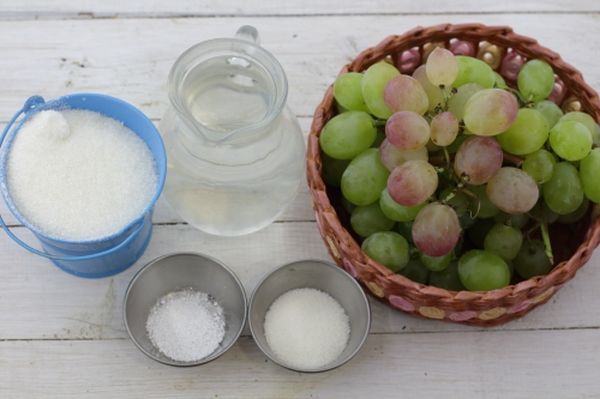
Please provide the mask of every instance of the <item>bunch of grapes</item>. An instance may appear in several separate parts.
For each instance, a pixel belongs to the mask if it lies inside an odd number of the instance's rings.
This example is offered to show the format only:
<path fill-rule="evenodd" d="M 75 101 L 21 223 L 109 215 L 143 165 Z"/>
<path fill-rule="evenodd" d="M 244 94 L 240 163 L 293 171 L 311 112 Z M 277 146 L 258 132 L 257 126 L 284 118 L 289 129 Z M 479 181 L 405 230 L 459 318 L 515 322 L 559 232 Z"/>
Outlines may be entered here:
<path fill-rule="evenodd" d="M 554 262 L 547 226 L 555 222 L 572 223 L 585 216 L 590 202 L 600 203 L 600 147 L 600 127 L 590 115 L 582 112 L 564 113 L 549 97 L 555 82 L 553 69 L 542 60 L 529 60 L 520 70 L 513 88 L 485 62 L 473 57 L 456 55 L 444 48 L 436 48 L 411 76 L 400 73 L 396 67 L 385 61 L 374 64 L 363 73 L 350 72 L 339 75 L 334 85 L 334 95 L 339 112 L 323 128 L 320 137 L 324 179 L 328 185 L 340 188 L 354 233 L 362 239 L 362 248 L 367 255 L 390 269 L 418 282 L 453 290 L 487 291 L 507 286 L 512 281 L 548 274 Z"/>

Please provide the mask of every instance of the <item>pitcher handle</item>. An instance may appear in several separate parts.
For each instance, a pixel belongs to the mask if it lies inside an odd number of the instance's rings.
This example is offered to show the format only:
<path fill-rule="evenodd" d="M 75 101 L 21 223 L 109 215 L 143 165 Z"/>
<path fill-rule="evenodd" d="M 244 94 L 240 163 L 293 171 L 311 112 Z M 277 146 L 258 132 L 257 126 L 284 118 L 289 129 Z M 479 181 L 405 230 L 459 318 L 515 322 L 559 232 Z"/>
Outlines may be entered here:
<path fill-rule="evenodd" d="M 257 45 L 260 45 L 260 39 L 258 31 L 256 28 L 250 25 L 242 25 L 237 31 L 235 35 L 236 38 L 248 41 Z"/>
<path fill-rule="evenodd" d="M 34 254 L 50 259 L 60 261 L 79 261 L 95 259 L 115 252 L 130 244 L 142 229 L 144 225 L 142 220 L 138 227 L 123 241 L 117 245 L 101 252 L 87 255 L 62 256 L 49 254 L 45 252 L 36 249 L 32 247 L 19 238 L 13 233 L 0 214 L 0 226 L 9 237 L 23 248 Z M 45 100 L 40 96 L 32 96 L 26 100 L 24 105 L 10 120 L 5 127 L 0 137 L 0 149 L 4 141 L 16 120 L 22 115 L 43 104 Z"/>

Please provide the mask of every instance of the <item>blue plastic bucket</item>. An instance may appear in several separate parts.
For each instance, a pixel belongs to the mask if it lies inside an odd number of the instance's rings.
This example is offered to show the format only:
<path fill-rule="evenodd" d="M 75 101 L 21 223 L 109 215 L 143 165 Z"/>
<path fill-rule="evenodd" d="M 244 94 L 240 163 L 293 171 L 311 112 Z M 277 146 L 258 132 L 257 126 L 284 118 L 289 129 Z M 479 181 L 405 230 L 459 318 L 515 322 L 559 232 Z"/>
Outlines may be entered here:
<path fill-rule="evenodd" d="M 30 97 L 25 103 L 22 109 L 16 113 L 6 126 L 0 137 L 0 190 L 9 209 L 17 219 L 22 224 L 35 234 L 43 248 L 43 252 L 32 247 L 12 233 L 0 215 L 0 227 L 17 243 L 32 253 L 51 259 L 59 268 L 73 275 L 89 278 L 98 278 L 113 275 L 126 269 L 135 263 L 144 252 L 151 238 L 152 226 L 152 215 L 155 204 L 163 189 L 166 173 L 166 156 L 164 146 L 159 133 L 151 121 L 139 110 L 130 104 L 116 98 L 100 94 L 77 93 L 46 102 L 39 96 Z M 23 123 L 29 119 L 36 112 L 50 109 L 83 109 L 97 112 L 121 122 L 133 131 L 146 143 L 154 157 L 158 183 L 156 192 L 144 211 L 121 230 L 109 236 L 83 241 L 71 241 L 50 236 L 31 224 L 19 211 L 11 197 L 7 182 L 7 166 L 8 156 L 14 139 Z"/>

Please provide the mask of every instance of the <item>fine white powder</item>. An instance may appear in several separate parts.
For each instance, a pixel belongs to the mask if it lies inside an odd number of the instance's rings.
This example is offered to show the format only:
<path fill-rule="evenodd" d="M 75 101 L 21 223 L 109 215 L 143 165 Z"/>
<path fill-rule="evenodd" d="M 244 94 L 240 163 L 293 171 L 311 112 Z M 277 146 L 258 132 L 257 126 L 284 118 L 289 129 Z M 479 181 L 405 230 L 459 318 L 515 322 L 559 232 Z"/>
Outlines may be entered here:
<path fill-rule="evenodd" d="M 223 340 L 225 332 L 225 323 L 224 312 L 221 306 L 206 293 L 189 288 L 180 291 L 169 293 L 158 300 L 151 310 L 147 319 L 146 328 L 149 339 L 158 351 L 175 361 L 188 362 L 198 361 L 212 354 L 218 347 Z"/>
<path fill-rule="evenodd" d="M 105 237 L 117 232 L 141 214 L 148 205 L 156 191 L 157 181 L 153 157 L 147 145 L 132 131 L 116 120 L 91 111 L 83 110 L 71 110 L 51 111 L 40 111 L 23 125 L 17 134 L 10 150 L 8 161 L 8 189 L 19 211 L 30 223 L 51 236 L 64 239 L 83 240 Z"/>
<path fill-rule="evenodd" d="M 283 294 L 272 303 L 266 314 L 264 324 L 265 337 L 270 348 L 283 363 L 294 368 L 303 369 L 314 369 L 322 367 L 336 360 L 346 347 L 349 339 L 350 331 L 349 319 L 343 307 L 333 298 L 329 294 L 313 288 L 301 288 L 289 291 Z"/>

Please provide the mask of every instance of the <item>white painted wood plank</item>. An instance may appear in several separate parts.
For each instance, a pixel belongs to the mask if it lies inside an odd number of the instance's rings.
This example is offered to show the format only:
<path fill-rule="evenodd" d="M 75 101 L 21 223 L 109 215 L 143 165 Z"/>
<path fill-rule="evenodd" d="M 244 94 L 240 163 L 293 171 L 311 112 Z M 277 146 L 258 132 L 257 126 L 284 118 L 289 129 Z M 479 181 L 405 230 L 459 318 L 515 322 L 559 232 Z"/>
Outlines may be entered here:
<path fill-rule="evenodd" d="M 592 0 L 576 0 L 568 2 L 557 0 L 536 1 L 532 0 L 509 0 L 502 2 L 491 0 L 469 0 L 460 2 L 444 0 L 411 1 L 407 0 L 374 0 L 326 1 L 314 0 L 268 1 L 252 2 L 245 0 L 216 1 L 212 0 L 180 0 L 172 1 L 150 0 L 139 0 L 127 1 L 111 0 L 97 1 L 93 0 L 67 1 L 22 0 L 14 3 L 0 4 L 0 17 L 83 17 L 146 16 L 200 15 L 205 16 L 233 15 L 237 16 L 252 15 L 377 14 L 413 14 L 487 12 L 574 12 L 600 10 L 599 4 Z"/>
<path fill-rule="evenodd" d="M 311 223 L 277 223 L 258 233 L 240 238 L 220 238 L 207 236 L 187 226 L 156 226 L 151 244 L 142 259 L 129 270 L 111 278 L 90 280 L 73 277 L 57 269 L 48 261 L 27 253 L 4 235 L 0 236 L 0 271 L 0 339 L 104 339 L 126 337 L 122 321 L 121 305 L 126 287 L 134 273 L 148 261 L 164 254 L 180 251 L 195 251 L 205 253 L 220 259 L 237 272 L 249 295 L 262 275 L 282 264 L 308 258 L 330 260 L 315 225 Z M 575 279 L 564 287 L 550 302 L 522 319 L 499 328 L 518 330 L 532 329 L 600 327 L 600 298 L 597 294 L 597 283 L 600 279 L 600 253 L 597 253 Z M 414 318 L 393 310 L 378 301 L 372 300 L 374 321 L 372 331 L 379 333 L 449 331 L 473 331 L 475 328 Z"/>
<path fill-rule="evenodd" d="M 600 387 L 598 372 L 600 365 L 600 330 L 575 330 L 571 331 L 532 331 L 514 332 L 371 335 L 362 351 L 352 361 L 341 368 L 322 374 L 301 374 L 282 369 L 266 359 L 249 337 L 241 338 L 235 346 L 221 358 L 197 368 L 175 368 L 158 364 L 145 357 L 127 340 L 96 341 L 0 342 L 0 396 L 8 398 L 135 398 L 259 398 L 263 399 L 300 398 L 343 398 L 348 399 L 379 398 L 484 398 L 488 399 L 573 398 L 597 398 Z"/>

